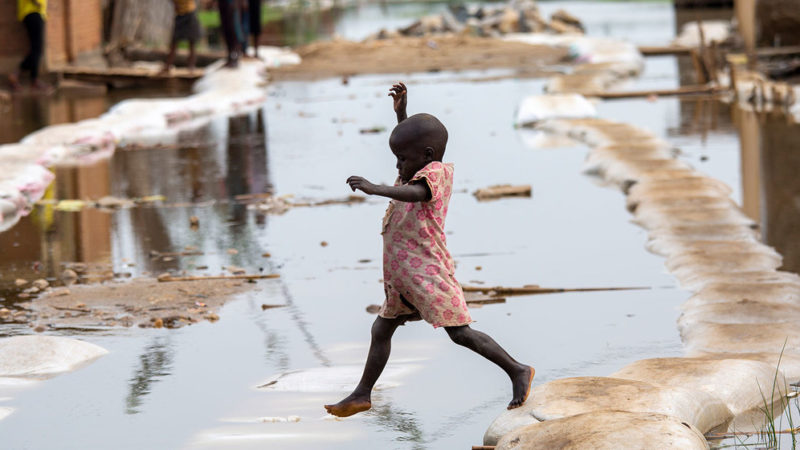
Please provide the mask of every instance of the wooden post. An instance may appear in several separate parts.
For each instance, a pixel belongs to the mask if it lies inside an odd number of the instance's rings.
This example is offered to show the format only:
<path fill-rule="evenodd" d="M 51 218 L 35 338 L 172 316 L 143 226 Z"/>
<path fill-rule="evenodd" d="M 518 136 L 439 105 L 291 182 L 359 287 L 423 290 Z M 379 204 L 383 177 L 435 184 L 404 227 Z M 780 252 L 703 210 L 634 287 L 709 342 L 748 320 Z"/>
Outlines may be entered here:
<path fill-rule="evenodd" d="M 735 15 L 738 23 L 739 31 L 744 40 L 745 44 L 746 53 L 748 57 L 748 68 L 754 69 L 756 61 L 755 55 L 756 41 L 756 25 L 755 16 L 756 0 L 735 0 Z"/>

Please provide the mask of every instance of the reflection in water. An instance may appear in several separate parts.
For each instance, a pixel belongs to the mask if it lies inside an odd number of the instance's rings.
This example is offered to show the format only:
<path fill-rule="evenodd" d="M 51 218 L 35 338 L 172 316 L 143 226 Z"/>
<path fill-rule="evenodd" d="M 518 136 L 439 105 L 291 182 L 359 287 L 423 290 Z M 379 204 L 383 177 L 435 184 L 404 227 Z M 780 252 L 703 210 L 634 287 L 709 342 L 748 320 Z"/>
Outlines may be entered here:
<path fill-rule="evenodd" d="M 760 190 L 762 194 L 761 219 L 763 237 L 768 244 L 775 247 L 783 256 L 783 269 L 800 273 L 800 218 L 800 151 L 800 125 L 788 122 L 782 115 L 773 115 L 764 118 L 760 126 L 759 146 L 760 150 L 760 170 L 753 170 L 748 176 L 760 176 Z"/>
<path fill-rule="evenodd" d="M 126 406 L 125 410 L 126 414 L 136 414 L 140 412 L 140 407 L 144 399 L 151 391 L 153 383 L 158 382 L 160 378 L 170 375 L 170 372 L 174 357 L 169 338 L 166 336 L 162 336 L 155 339 L 152 344 L 148 345 L 143 353 L 139 358 L 140 365 L 136 370 L 133 376 L 130 380 L 130 390 L 128 395 L 125 400 Z"/>
<path fill-rule="evenodd" d="M 411 413 L 393 408 L 390 403 L 385 403 L 376 406 L 373 402 L 373 406 L 368 414 L 375 419 L 375 423 L 381 428 L 385 430 L 392 430 L 402 434 L 395 439 L 399 441 L 412 443 L 411 448 L 415 450 L 427 448 L 425 436 L 417 419 Z"/>

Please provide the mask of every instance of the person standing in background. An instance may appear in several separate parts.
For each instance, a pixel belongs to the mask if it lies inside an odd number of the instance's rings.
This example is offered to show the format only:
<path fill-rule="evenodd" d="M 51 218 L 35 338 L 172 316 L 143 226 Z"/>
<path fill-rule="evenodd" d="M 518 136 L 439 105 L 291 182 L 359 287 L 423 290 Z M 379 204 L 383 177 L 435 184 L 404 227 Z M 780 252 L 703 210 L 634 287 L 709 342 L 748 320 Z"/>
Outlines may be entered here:
<path fill-rule="evenodd" d="M 252 44 L 254 51 L 254 57 L 258 58 L 258 43 L 261 32 L 261 17 L 262 13 L 261 8 L 261 0 L 247 0 L 248 4 L 249 22 L 249 32 L 252 37 Z"/>
<path fill-rule="evenodd" d="M 217 0 L 220 17 L 221 26 L 223 35 L 227 49 L 227 59 L 225 67 L 230 68 L 237 68 L 241 46 L 237 34 L 236 12 L 238 8 L 238 0 Z"/>
<path fill-rule="evenodd" d="M 38 79 L 40 61 L 43 53 L 44 45 L 44 33 L 45 21 L 47 17 L 47 0 L 18 0 L 17 4 L 18 20 L 23 23 L 27 33 L 30 45 L 29 52 L 20 64 L 17 70 L 8 75 L 8 79 L 12 89 L 16 91 L 21 89 L 20 78 L 23 71 L 29 71 L 32 87 L 36 90 L 42 92 L 48 92 L 52 87 Z"/>
<path fill-rule="evenodd" d="M 169 71 L 174 62 L 177 43 L 184 40 L 189 41 L 189 54 L 188 65 L 189 71 L 195 68 L 196 57 L 195 52 L 195 43 L 200 39 L 200 24 L 197 16 L 195 0 L 173 0 L 175 12 L 175 16 L 169 53 L 165 62 L 162 72 L 165 73 Z"/>

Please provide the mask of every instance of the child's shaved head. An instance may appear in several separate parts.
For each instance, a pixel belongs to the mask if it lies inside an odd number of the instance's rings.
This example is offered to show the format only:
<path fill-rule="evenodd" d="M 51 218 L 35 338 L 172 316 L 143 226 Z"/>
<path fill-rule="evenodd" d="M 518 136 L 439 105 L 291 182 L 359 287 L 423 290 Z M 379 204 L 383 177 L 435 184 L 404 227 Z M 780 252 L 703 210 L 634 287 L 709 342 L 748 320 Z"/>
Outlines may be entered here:
<path fill-rule="evenodd" d="M 441 161 L 445 152 L 448 137 L 448 133 L 445 127 L 435 116 L 424 113 L 414 115 L 399 123 L 392 132 L 389 143 L 391 148 L 395 151 L 401 149 L 409 149 L 422 152 L 429 147 L 433 150 L 432 155 L 434 161 Z"/>

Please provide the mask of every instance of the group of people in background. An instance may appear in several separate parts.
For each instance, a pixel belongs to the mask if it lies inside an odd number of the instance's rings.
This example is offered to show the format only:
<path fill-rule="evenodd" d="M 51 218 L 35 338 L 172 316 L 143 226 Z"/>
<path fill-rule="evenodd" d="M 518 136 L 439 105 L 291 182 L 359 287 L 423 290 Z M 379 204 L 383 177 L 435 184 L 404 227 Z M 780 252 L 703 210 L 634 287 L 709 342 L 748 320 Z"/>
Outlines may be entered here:
<path fill-rule="evenodd" d="M 239 59 L 246 54 L 249 46 L 254 48 L 254 57 L 258 57 L 258 39 L 261 33 L 262 0 L 216 0 L 224 42 L 227 49 L 226 67 L 232 68 L 237 67 Z M 17 0 L 17 18 L 24 25 L 30 45 L 29 51 L 16 70 L 8 75 L 8 82 L 13 91 L 21 90 L 21 76 L 29 72 L 32 88 L 37 91 L 46 92 L 53 90 L 50 86 L 39 79 L 39 67 L 44 50 L 45 34 L 45 25 L 47 17 L 47 0 Z M 193 69 L 196 63 L 196 43 L 201 37 L 201 26 L 198 18 L 196 0 L 173 0 L 175 13 L 169 52 L 164 63 L 164 72 L 168 71 L 174 62 L 177 44 L 182 41 L 187 41 L 189 46 L 188 68 Z"/>
<path fill-rule="evenodd" d="M 234 68 L 238 66 L 239 59 L 246 54 L 251 38 L 255 57 L 258 57 L 258 39 L 261 33 L 261 0 L 217 0 L 221 29 L 227 52 L 225 67 Z M 176 45 L 181 41 L 188 41 L 190 51 L 188 65 L 191 70 L 195 67 L 195 43 L 200 37 L 200 25 L 197 15 L 197 6 L 195 0 L 173 0 L 175 7 L 175 17 L 169 54 L 165 62 L 164 70 L 168 71 L 174 61 Z"/>

